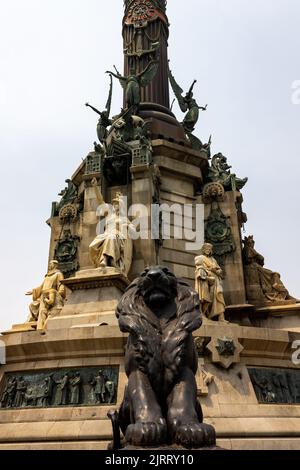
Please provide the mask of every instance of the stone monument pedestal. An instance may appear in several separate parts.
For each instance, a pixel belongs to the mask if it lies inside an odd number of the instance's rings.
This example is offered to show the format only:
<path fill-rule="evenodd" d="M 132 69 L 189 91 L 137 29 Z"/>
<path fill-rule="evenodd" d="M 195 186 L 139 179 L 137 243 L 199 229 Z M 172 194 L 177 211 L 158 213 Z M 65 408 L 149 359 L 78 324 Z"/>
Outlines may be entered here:
<path fill-rule="evenodd" d="M 198 448 L 192 448 L 188 449 L 181 446 L 175 445 L 166 446 L 168 445 L 164 446 L 156 447 L 145 447 L 127 446 L 124 448 L 120 450 L 123 451 L 146 451 L 165 452 L 174 451 L 178 452 L 209 451 L 217 451 L 226 450 L 228 449 L 223 449 L 217 446 L 206 447 Z"/>
<path fill-rule="evenodd" d="M 49 318 L 47 324 L 47 330 L 52 330 L 64 328 L 72 328 L 88 326 L 102 326 L 106 325 L 111 326 L 117 324 L 115 314 L 115 310 L 119 300 L 127 287 L 129 282 L 125 275 L 118 270 L 110 267 L 105 269 L 90 269 L 77 272 L 75 276 L 64 281 L 64 285 L 71 291 L 65 304 L 59 316 L 53 318 Z"/>
<path fill-rule="evenodd" d="M 29 322 L 22 324 L 18 324 L 12 325 L 12 326 L 11 330 L 4 332 L 0 333 L 3 335 L 6 335 L 16 333 L 27 332 L 31 331 L 35 331 L 37 323 L 35 322 Z"/>

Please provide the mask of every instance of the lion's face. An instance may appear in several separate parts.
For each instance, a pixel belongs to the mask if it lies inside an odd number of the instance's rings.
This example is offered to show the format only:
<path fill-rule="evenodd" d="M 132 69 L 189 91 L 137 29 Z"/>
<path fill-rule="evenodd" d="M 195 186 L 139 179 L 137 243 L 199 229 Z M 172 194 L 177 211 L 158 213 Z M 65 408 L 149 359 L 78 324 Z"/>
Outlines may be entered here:
<path fill-rule="evenodd" d="M 146 304 L 150 307 L 163 307 L 177 297 L 177 280 L 173 273 L 170 272 L 168 268 L 159 266 L 153 266 L 145 269 L 145 270 L 141 275 L 138 285 L 138 292 L 144 299 Z"/>

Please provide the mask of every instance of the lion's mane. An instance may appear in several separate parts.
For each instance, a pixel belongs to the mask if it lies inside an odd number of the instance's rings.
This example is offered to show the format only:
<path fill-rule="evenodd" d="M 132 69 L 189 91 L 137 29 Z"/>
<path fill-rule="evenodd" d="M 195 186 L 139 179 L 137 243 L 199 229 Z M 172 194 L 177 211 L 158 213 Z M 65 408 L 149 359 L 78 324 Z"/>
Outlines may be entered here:
<path fill-rule="evenodd" d="M 157 384 L 159 389 L 162 383 L 172 386 L 178 377 L 187 360 L 186 355 L 192 332 L 200 328 L 202 322 L 201 317 L 199 296 L 189 284 L 180 279 L 176 281 L 176 292 L 174 296 L 176 304 L 176 316 L 172 318 L 163 326 L 159 319 L 146 304 L 141 292 L 140 287 L 144 273 L 128 287 L 118 306 L 116 313 L 121 331 L 129 334 L 127 349 L 134 356 L 130 362 L 134 361 L 140 370 L 149 376 L 153 386 Z M 174 276 L 171 272 L 164 269 L 170 281 L 170 285 L 174 286 Z"/>

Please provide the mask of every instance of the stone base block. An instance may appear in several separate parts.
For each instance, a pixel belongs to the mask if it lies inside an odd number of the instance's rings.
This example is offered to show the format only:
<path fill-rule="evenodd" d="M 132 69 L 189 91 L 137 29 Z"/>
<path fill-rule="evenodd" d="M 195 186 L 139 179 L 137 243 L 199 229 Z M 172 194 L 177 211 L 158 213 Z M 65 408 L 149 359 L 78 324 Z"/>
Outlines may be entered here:
<path fill-rule="evenodd" d="M 173 445 L 167 446 L 166 444 L 165 446 L 155 447 L 145 447 L 127 446 L 124 448 L 120 450 L 125 451 L 154 451 L 156 452 L 160 451 L 164 452 L 173 451 L 187 452 L 196 451 L 215 451 L 226 450 L 216 446 L 198 448 L 188 449 L 184 447 L 177 445 Z"/>
<path fill-rule="evenodd" d="M 107 450 L 108 445 L 110 441 L 79 441 L 61 442 L 35 442 L 7 444 L 0 444 L 0 451 L 57 451 L 61 450 L 68 451 L 103 451 Z"/>
<path fill-rule="evenodd" d="M 246 439 L 240 438 L 242 439 L 220 439 L 217 441 L 218 445 L 227 450 L 240 451 L 286 451 L 290 450 L 299 451 L 300 449 L 300 438 L 282 438 L 278 439 L 274 438 L 269 438 L 265 439 L 259 438 L 252 438 Z"/>
<path fill-rule="evenodd" d="M 64 280 L 65 286 L 71 291 L 63 308 L 59 316 L 49 319 L 47 323 L 47 329 L 50 330 L 83 326 L 117 325 L 117 321 L 115 317 L 115 310 L 117 305 L 129 283 L 129 280 L 124 275 L 114 268 L 109 268 L 105 269 L 91 269 L 78 272 L 75 277 Z"/>
<path fill-rule="evenodd" d="M 109 311 L 103 311 L 105 312 L 90 314 L 92 313 L 61 316 L 53 319 L 49 319 L 47 323 L 47 330 L 65 329 L 72 328 L 77 328 L 105 326 L 117 326 L 117 321 L 114 310 Z"/>
<path fill-rule="evenodd" d="M 278 329 L 286 331 L 296 332 L 300 332 L 300 303 L 294 303 L 290 304 L 284 304 L 274 305 L 256 309 L 254 313 L 249 315 L 250 320 L 252 325 L 265 328 Z"/>
<path fill-rule="evenodd" d="M 35 331 L 37 326 L 37 322 L 28 322 L 26 323 L 13 325 L 11 330 L 4 332 L 1 334 L 6 335 L 16 333 L 20 333 L 24 332 Z"/>

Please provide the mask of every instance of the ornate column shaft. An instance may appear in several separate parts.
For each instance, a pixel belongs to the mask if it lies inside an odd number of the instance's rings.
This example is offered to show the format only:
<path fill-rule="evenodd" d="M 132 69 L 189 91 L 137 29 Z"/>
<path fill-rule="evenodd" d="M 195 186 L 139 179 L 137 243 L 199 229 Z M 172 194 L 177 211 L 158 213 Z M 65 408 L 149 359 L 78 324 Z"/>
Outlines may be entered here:
<path fill-rule="evenodd" d="M 169 109 L 170 105 L 169 96 L 169 86 L 167 69 L 168 63 L 168 46 L 169 26 L 168 19 L 166 15 L 166 0 L 124 0 L 125 12 L 123 22 L 124 60 L 124 75 L 128 76 L 133 68 L 136 74 L 141 73 L 147 66 L 151 60 L 159 60 L 159 68 L 156 76 L 152 82 L 146 87 L 141 89 L 141 102 L 149 102 L 161 105 Z"/>

